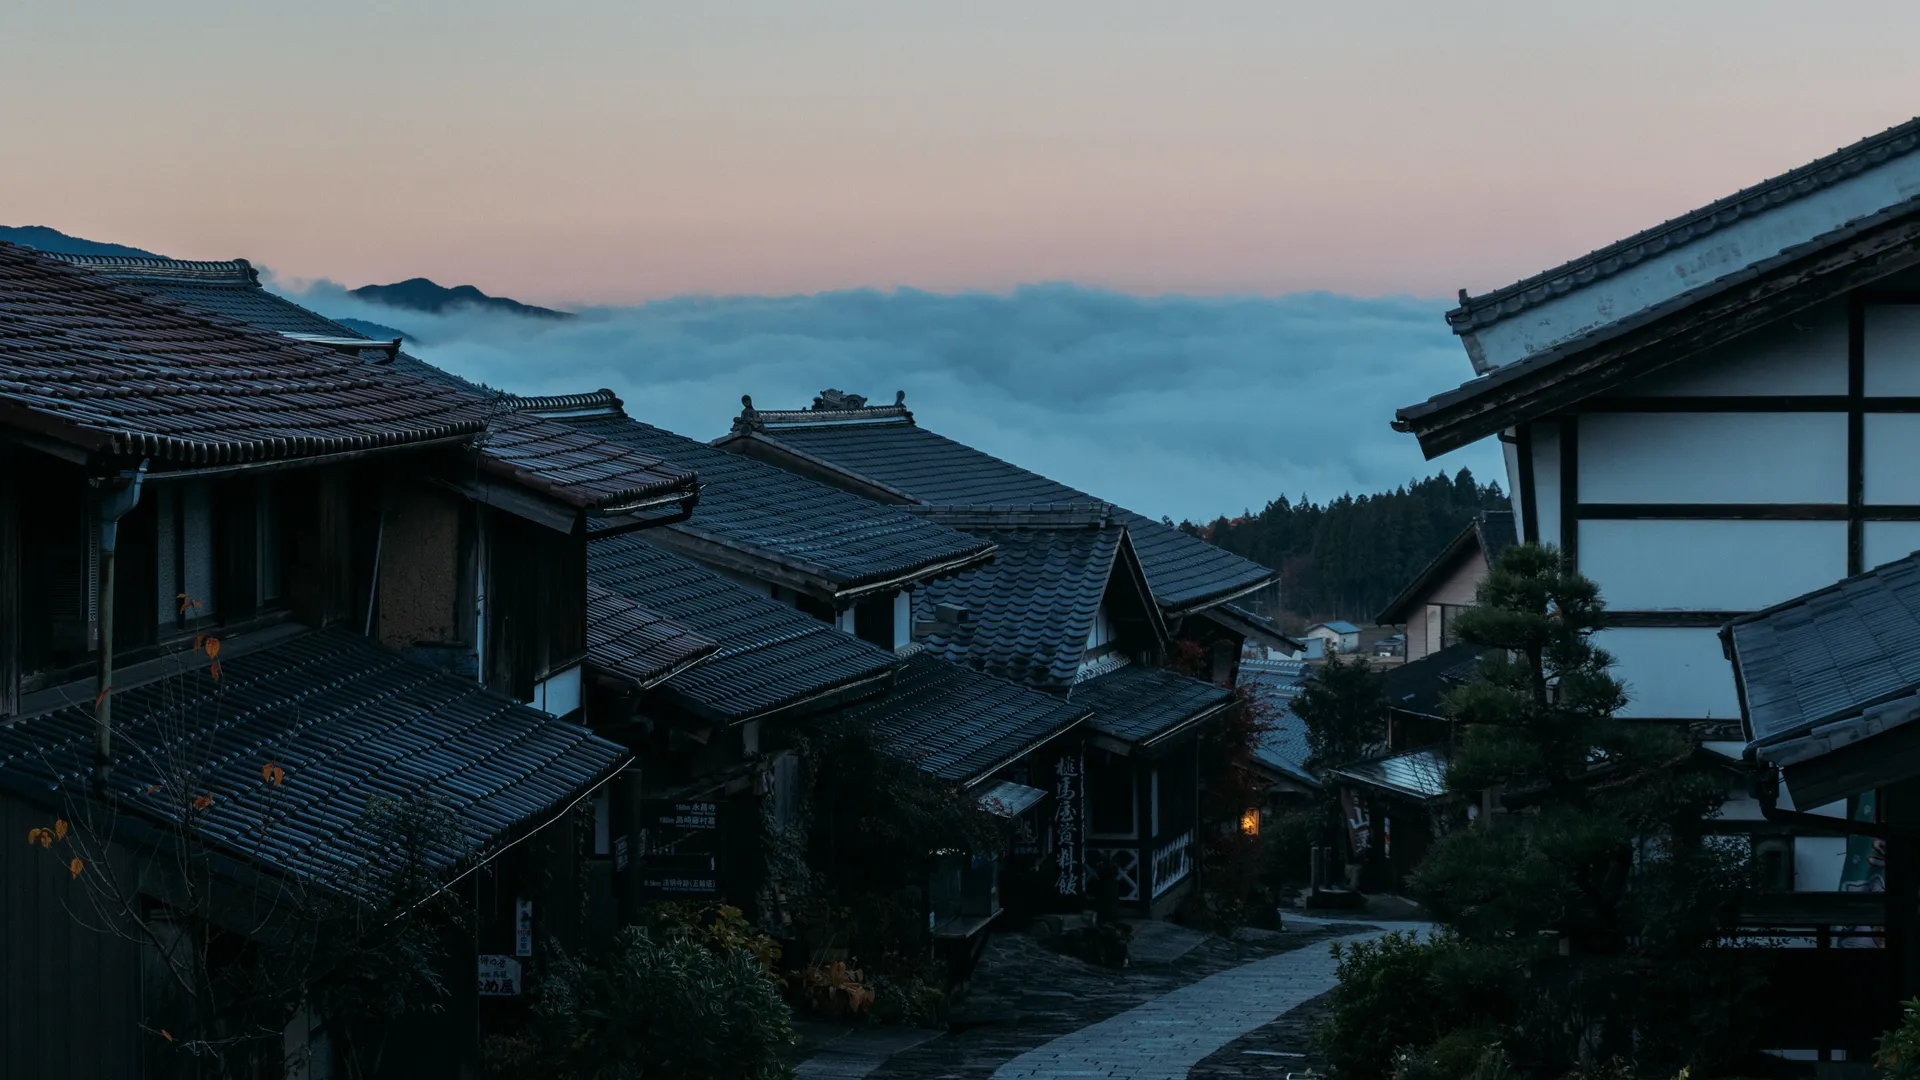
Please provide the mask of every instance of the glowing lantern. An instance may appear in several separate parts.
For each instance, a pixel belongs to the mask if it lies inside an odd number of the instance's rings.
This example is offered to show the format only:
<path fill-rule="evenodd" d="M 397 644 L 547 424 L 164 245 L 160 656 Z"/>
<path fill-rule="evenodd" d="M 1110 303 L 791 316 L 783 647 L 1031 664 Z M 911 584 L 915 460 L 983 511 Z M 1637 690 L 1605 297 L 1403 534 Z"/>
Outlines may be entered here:
<path fill-rule="evenodd" d="M 1257 836 L 1260 831 L 1260 812 L 1256 809 L 1247 809 L 1240 817 L 1240 828 L 1243 834 L 1250 836 Z"/>

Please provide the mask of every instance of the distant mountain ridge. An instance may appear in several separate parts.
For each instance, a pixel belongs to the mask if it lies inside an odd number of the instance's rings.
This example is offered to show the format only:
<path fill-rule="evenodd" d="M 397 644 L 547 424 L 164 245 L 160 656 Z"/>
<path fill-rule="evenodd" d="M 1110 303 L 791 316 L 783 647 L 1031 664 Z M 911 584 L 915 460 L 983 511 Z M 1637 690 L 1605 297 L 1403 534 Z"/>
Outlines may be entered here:
<path fill-rule="evenodd" d="M 28 226 L 0 226 L 0 241 L 51 253 L 84 255 L 139 257 L 158 257 L 156 253 L 125 245 L 93 241 L 69 235 L 47 226 L 32 225 Z"/>
<path fill-rule="evenodd" d="M 470 284 L 448 288 L 422 277 L 386 285 L 369 285 L 351 290 L 350 294 L 362 300 L 402 309 L 438 314 L 458 307 L 469 306 L 515 315 L 545 318 L 570 318 L 572 313 L 525 304 L 505 297 L 489 296 Z"/>

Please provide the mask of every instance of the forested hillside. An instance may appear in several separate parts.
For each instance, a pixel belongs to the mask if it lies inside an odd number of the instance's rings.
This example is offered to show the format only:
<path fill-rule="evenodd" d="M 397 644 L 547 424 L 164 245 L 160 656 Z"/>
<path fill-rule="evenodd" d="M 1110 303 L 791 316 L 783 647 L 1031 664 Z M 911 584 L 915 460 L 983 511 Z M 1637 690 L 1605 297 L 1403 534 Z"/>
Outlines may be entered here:
<path fill-rule="evenodd" d="M 1182 521 L 1181 528 L 1282 573 L 1282 600 L 1288 609 L 1307 616 L 1368 621 L 1482 509 L 1509 509 L 1508 499 L 1498 483 L 1481 484 L 1464 468 L 1451 479 L 1442 473 L 1386 493 L 1356 496 L 1345 494 L 1323 505 L 1302 496 L 1297 502 L 1281 496 L 1255 515 L 1221 519 L 1202 525 Z"/>

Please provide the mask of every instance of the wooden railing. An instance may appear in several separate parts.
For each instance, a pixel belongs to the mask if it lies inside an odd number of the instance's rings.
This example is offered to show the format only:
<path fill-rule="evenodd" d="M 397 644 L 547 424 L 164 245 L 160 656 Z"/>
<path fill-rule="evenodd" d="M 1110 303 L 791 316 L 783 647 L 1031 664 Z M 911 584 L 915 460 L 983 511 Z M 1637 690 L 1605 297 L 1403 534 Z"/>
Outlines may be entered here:
<path fill-rule="evenodd" d="M 1152 861 L 1153 877 L 1152 898 L 1157 899 L 1169 889 L 1190 875 L 1192 871 L 1192 849 L 1194 841 L 1194 832 L 1190 829 L 1157 848 Z"/>

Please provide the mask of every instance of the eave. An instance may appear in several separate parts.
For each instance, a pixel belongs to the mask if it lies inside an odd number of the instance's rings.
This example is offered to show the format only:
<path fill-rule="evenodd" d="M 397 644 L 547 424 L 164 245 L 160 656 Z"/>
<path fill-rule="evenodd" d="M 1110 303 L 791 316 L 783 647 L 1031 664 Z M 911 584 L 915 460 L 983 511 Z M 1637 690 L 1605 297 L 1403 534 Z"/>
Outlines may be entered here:
<path fill-rule="evenodd" d="M 1859 220 L 1584 337 L 1505 366 L 1463 386 L 1397 412 L 1393 428 L 1414 434 L 1429 459 L 1509 428 L 1553 414 L 1607 390 L 1680 361 L 1774 321 L 1838 297 L 1920 263 L 1920 197 Z"/>

